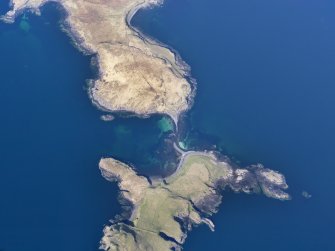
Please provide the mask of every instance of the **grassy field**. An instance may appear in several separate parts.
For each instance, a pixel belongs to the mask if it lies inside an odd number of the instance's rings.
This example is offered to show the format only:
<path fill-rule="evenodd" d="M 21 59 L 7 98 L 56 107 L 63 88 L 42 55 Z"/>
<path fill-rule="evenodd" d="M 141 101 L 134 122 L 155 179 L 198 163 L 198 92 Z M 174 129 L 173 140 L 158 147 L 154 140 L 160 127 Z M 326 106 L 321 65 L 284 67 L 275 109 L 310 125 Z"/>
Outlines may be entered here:
<path fill-rule="evenodd" d="M 200 224 L 206 220 L 200 217 L 200 212 L 193 206 L 216 194 L 215 184 L 219 179 L 227 177 L 230 173 L 231 169 L 228 164 L 217 162 L 214 156 L 208 154 L 191 152 L 184 157 L 178 170 L 171 176 L 163 180 L 158 181 L 153 185 L 148 187 L 143 191 L 142 198 L 136 206 L 131 218 L 133 225 L 127 225 L 123 223 L 119 223 L 107 228 L 108 232 L 104 238 L 108 236 L 108 241 L 112 250 L 155 250 L 166 251 L 171 249 L 171 247 L 179 248 L 184 241 L 185 235 L 179 221 L 187 219 L 187 221 L 194 225 Z M 219 204 L 220 198 L 216 197 L 217 202 Z"/>

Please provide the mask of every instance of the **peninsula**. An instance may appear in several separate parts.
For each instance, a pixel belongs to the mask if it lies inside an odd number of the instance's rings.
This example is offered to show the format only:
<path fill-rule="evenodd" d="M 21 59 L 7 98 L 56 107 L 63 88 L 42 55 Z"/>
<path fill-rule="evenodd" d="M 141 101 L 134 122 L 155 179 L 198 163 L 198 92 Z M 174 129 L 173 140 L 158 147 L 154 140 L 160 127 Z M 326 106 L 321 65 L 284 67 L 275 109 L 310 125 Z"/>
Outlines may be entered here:
<path fill-rule="evenodd" d="M 141 116 L 146 116 L 159 113 L 169 115 L 176 123 L 180 114 L 188 109 L 192 100 L 193 92 L 190 84 L 187 80 L 189 67 L 183 62 L 175 52 L 142 35 L 136 30 L 130 26 L 129 22 L 138 9 L 154 5 L 160 4 L 160 0 L 26 0 L 12 0 L 12 10 L 1 18 L 7 22 L 13 22 L 16 16 L 26 9 L 39 14 L 41 6 L 48 2 L 58 2 L 66 14 L 63 27 L 70 36 L 78 48 L 88 54 L 95 56 L 99 73 L 99 78 L 91 81 L 89 93 L 94 103 L 105 110 L 121 112 L 125 111 Z"/>
<path fill-rule="evenodd" d="M 103 176 L 110 181 L 117 181 L 121 192 L 121 203 L 126 206 L 124 210 L 129 212 L 122 218 L 105 227 L 104 236 L 101 241 L 102 250 L 135 251 L 145 251 L 149 250 L 158 251 L 181 250 L 181 246 L 184 242 L 188 232 L 196 225 L 205 224 L 214 232 L 214 224 L 208 217 L 217 212 L 222 199 L 220 191 L 227 186 L 237 192 L 243 191 L 247 193 L 263 191 L 265 195 L 276 199 L 285 200 L 290 198 L 288 194 L 283 191 L 288 187 L 283 175 L 259 165 L 252 166 L 247 169 L 235 169 L 227 162 L 217 160 L 214 154 L 202 152 L 186 152 L 182 156 L 179 166 L 174 174 L 164 179 L 151 179 L 139 175 L 129 166 L 112 158 L 102 159 L 99 165 Z"/>

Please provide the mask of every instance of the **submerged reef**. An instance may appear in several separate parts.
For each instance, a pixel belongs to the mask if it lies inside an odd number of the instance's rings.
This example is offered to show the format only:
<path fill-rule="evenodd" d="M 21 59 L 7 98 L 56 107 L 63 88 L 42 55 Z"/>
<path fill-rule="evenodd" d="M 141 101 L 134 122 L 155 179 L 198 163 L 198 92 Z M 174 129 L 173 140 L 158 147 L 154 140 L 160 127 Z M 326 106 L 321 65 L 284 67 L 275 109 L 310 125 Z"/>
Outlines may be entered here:
<path fill-rule="evenodd" d="M 158 250 L 162 251 L 175 250 L 180 250 L 187 236 L 192 227 L 201 224 L 206 224 L 214 232 L 214 224 L 208 217 L 217 212 L 219 206 L 222 200 L 221 190 L 228 187 L 237 192 L 244 192 L 249 193 L 262 191 L 266 196 L 285 201 L 291 197 L 283 191 L 288 187 L 285 180 L 284 176 L 277 172 L 265 168 L 261 165 L 256 165 L 246 169 L 235 169 L 227 162 L 218 160 L 213 153 L 195 152 L 186 152 L 182 156 L 179 166 L 175 173 L 164 179 L 151 179 L 137 174 L 130 166 L 111 158 L 101 159 L 99 166 L 103 176 L 110 181 L 116 181 L 120 189 L 120 201 L 125 207 L 124 217 L 120 218 L 104 228 L 104 236 L 101 241 L 101 249 L 106 250 L 132 251 L 139 250 Z"/>
<path fill-rule="evenodd" d="M 101 115 L 100 118 L 101 120 L 107 122 L 112 121 L 116 118 L 112 115 L 110 114 L 103 114 L 105 115 Z"/>

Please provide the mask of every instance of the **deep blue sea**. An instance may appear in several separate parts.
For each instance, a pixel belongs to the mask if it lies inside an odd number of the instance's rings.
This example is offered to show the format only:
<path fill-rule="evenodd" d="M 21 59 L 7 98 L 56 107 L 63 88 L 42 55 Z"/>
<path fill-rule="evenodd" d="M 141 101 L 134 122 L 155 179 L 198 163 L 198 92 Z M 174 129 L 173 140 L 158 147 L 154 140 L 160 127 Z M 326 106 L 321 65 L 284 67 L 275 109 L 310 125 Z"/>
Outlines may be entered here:
<path fill-rule="evenodd" d="M 59 24 L 61 13 L 52 3 L 43 8 L 42 16 L 38 17 L 28 13 L 20 16 L 13 25 L 0 23 L 0 179 L 0 251 L 17 251 L 21 250 L 34 251 L 88 251 L 97 250 L 102 233 L 103 226 L 120 211 L 117 199 L 117 186 L 104 180 L 99 171 L 98 164 L 101 157 L 112 156 L 135 165 L 142 174 L 166 174 L 170 169 L 162 159 L 162 155 L 167 156 L 174 155 L 163 144 L 166 138 L 158 126 L 159 116 L 155 116 L 149 119 L 129 118 L 117 118 L 111 122 L 104 122 L 100 118 L 103 113 L 93 106 L 88 96 L 86 79 L 95 77 L 95 72 L 90 66 L 90 58 L 81 54 L 71 43 L 66 34 L 60 31 Z"/>
<path fill-rule="evenodd" d="M 278 170 L 286 175 L 293 198 L 291 202 L 279 202 L 259 196 L 236 195 L 226 192 L 219 214 L 213 217 L 216 227 L 215 233 L 211 233 L 206 227 L 200 227 L 191 233 L 185 245 L 185 251 L 216 250 L 268 250 L 274 251 L 291 250 L 334 250 L 335 198 L 334 192 L 335 156 L 335 2 L 331 0 L 312 1 L 308 0 L 211 0 L 207 1 L 193 0 L 166 0 L 163 7 L 141 11 L 132 22 L 143 31 L 179 51 L 182 57 L 192 68 L 192 76 L 198 80 L 198 90 L 193 109 L 189 112 L 189 145 L 210 139 L 216 146 L 243 164 L 259 162 L 270 168 Z M 309 200 L 301 196 L 303 190 L 308 191 L 312 196 Z"/>
<path fill-rule="evenodd" d="M 259 195 L 234 194 L 228 191 L 224 193 L 224 200 L 219 213 L 213 217 L 216 227 L 214 234 L 204 225 L 192 231 L 185 244 L 185 251 L 306 250 L 333 250 L 335 199 L 333 188 L 335 172 L 335 97 L 335 1 L 285 0 L 280 1 L 266 0 L 166 0 L 162 7 L 141 11 L 134 17 L 133 24 L 147 34 L 176 49 L 192 69 L 192 76 L 197 79 L 197 94 L 194 105 L 182 122 L 183 132 L 180 139 L 190 148 L 215 148 L 228 155 L 243 166 L 252 163 L 260 162 L 285 174 L 294 200 L 287 202 L 275 201 Z M 104 156 L 112 156 L 135 165 L 141 174 L 167 174 L 174 164 L 167 164 L 168 159 L 174 158 L 165 142 L 167 137 L 159 128 L 160 115 L 146 119 L 117 117 L 112 123 L 100 120 L 102 113 L 89 101 L 85 80 L 95 76 L 95 70 L 90 67 L 90 57 L 82 55 L 70 42 L 68 36 L 59 30 L 60 11 L 52 4 L 45 7 L 40 17 L 24 13 L 13 25 L 0 23 L 0 251 L 96 251 L 103 227 L 120 210 L 117 200 L 117 186 L 103 179 L 98 169 L 98 160 Z M 304 190 L 313 195 L 309 200 L 301 195 Z M 7 5 L 0 1 L 0 13 L 4 13 Z"/>

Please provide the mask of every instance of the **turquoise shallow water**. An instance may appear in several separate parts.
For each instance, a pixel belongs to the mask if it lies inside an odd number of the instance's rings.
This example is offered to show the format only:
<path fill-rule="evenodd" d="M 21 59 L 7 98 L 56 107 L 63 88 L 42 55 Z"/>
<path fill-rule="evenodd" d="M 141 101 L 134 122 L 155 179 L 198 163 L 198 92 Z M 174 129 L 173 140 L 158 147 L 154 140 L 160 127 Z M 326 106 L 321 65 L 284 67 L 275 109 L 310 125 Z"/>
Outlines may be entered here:
<path fill-rule="evenodd" d="M 333 110 L 335 104 L 334 71 L 335 20 L 333 15 L 335 7 L 331 1 L 285 1 L 245 0 L 233 1 L 167 0 L 164 7 L 142 11 L 135 16 L 134 24 L 150 35 L 175 48 L 192 68 L 192 74 L 198 81 L 198 91 L 194 106 L 185 119 L 184 131 L 189 133 L 187 143 L 189 147 L 219 149 L 244 165 L 249 163 L 260 162 L 285 174 L 294 200 L 285 203 L 258 196 L 237 195 L 227 191 L 219 213 L 213 217 L 216 227 L 214 234 L 203 225 L 192 232 L 186 242 L 185 250 L 332 250 L 335 202 L 333 193 L 335 125 Z M 159 115 L 148 119 L 122 118 L 106 123 L 99 119 L 101 114 L 89 101 L 86 90 L 85 79 L 94 77 L 94 72 L 90 67 L 90 58 L 82 55 L 72 46 L 64 33 L 60 32 L 58 26 L 59 14 L 51 4 L 45 8 L 41 17 L 26 15 L 12 25 L 0 24 L 0 117 L 0 249 L 7 251 L 26 250 L 42 251 L 97 250 L 103 225 L 120 210 L 117 201 L 117 187 L 102 178 L 96 165 L 102 156 L 113 156 L 132 164 L 143 174 L 166 174 L 171 168 L 164 168 L 165 161 L 173 159 L 173 154 L 165 144 Z M 300 196 L 304 189 L 313 195 L 309 200 Z M 1 1 L 0 12 L 6 9 Z"/>
<path fill-rule="evenodd" d="M 206 227 L 200 227 L 190 234 L 185 246 L 186 250 L 333 250 L 333 235 L 332 226 L 335 222 L 333 214 L 335 207 L 333 188 L 335 146 L 335 119 L 333 115 L 335 104 L 335 70 L 335 23 L 334 14 L 335 6 L 333 1 L 282 1 L 254 0 L 225 1 L 213 0 L 209 1 L 167 0 L 163 7 L 142 11 L 134 18 L 133 23 L 146 33 L 175 48 L 192 68 L 192 76 L 198 80 L 198 89 L 194 106 L 189 114 L 188 125 L 189 136 L 187 141 L 190 147 L 213 147 L 227 153 L 242 165 L 258 162 L 264 163 L 267 167 L 278 170 L 285 174 L 293 197 L 292 201 L 283 203 L 258 196 L 237 195 L 226 192 L 219 214 L 213 217 L 216 227 L 215 233 L 211 233 Z M 301 196 L 303 189 L 312 194 L 312 198 L 308 200 Z"/>

